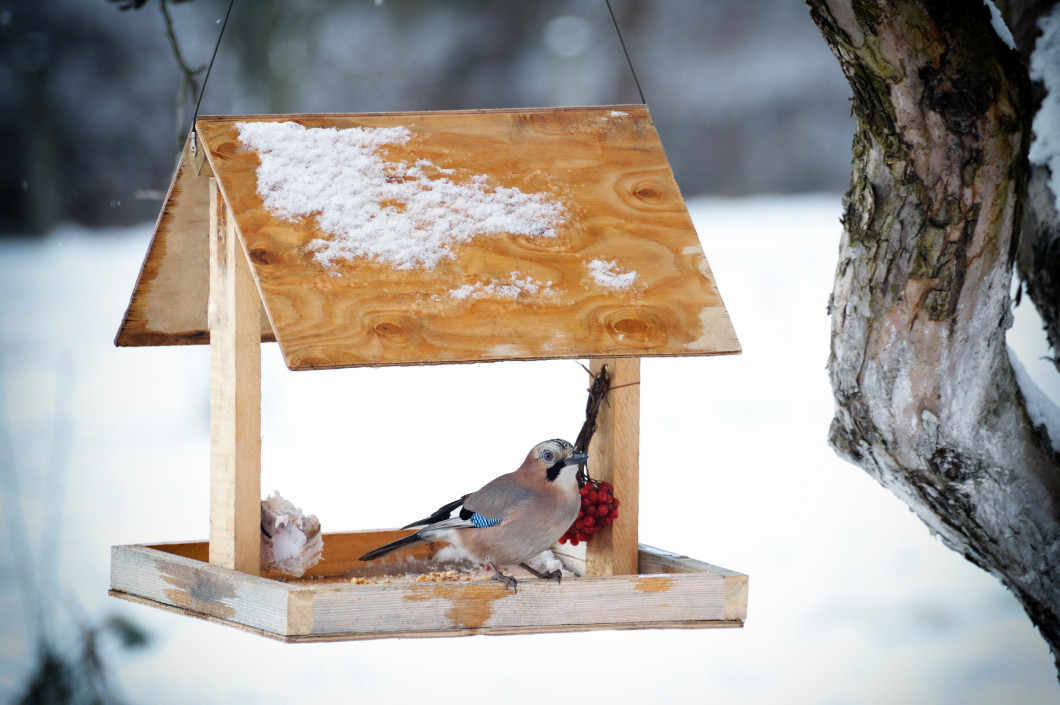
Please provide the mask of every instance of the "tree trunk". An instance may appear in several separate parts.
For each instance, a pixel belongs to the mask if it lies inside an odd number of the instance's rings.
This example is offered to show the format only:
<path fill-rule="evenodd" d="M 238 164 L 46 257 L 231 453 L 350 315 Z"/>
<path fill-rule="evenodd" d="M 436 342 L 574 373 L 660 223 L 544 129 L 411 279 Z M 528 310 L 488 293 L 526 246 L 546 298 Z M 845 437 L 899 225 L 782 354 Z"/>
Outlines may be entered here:
<path fill-rule="evenodd" d="M 1031 92 L 1027 71 L 1018 53 L 1007 48 L 991 27 L 990 10 L 979 0 L 804 0 L 851 84 L 857 125 L 853 142 L 853 174 L 845 200 L 844 228 L 833 294 L 830 375 L 837 407 L 829 441 L 840 455 L 859 465 L 907 503 L 946 544 L 997 577 L 1016 594 L 1057 658 L 1060 654 L 1060 460 L 1043 427 L 1033 427 L 1007 355 L 1004 331 L 1012 324 L 1009 292 L 1027 190 Z"/>
<path fill-rule="evenodd" d="M 1017 272 L 1021 280 L 1021 293 L 1025 290 L 1041 316 L 1052 353 L 1053 362 L 1060 373 L 1060 215 L 1057 211 L 1057 200 L 1049 185 L 1050 168 L 1032 164 L 1017 263 Z M 1039 18 L 1050 13 L 1057 4 L 1057 0 L 1002 0 L 998 4 L 1012 32 L 1015 44 L 1025 64 L 1029 66 L 1040 34 Z M 1032 83 L 1032 96 L 1029 110 L 1030 114 L 1037 114 L 1046 91 L 1041 81 Z"/>
<path fill-rule="evenodd" d="M 1032 165 L 1017 264 L 1017 269 L 1021 282 L 1021 292 L 1025 290 L 1040 315 L 1052 353 L 1052 362 L 1060 373 L 1060 218 L 1056 206 L 1057 200 L 1050 187 L 1049 167 Z"/>

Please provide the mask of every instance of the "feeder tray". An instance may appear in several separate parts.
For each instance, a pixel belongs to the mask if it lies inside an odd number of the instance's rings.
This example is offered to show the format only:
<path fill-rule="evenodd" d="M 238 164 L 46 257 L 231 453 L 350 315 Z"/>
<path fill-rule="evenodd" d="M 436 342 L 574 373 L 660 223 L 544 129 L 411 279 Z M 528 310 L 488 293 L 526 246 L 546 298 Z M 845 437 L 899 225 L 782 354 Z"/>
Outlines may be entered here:
<path fill-rule="evenodd" d="M 604 107 L 388 114 L 200 117 L 183 153 L 116 341 L 119 346 L 201 344 L 211 345 L 211 513 L 209 542 L 113 546 L 111 595 L 291 641 L 518 633 L 616 628 L 742 627 L 747 605 L 747 576 L 637 543 L 640 357 L 733 354 L 741 349 L 645 105 Z M 291 370 L 589 357 L 593 373 L 607 366 L 613 391 L 602 407 L 588 452 L 594 479 L 609 481 L 623 501 L 620 518 L 578 548 L 558 545 L 553 549 L 574 576 L 561 582 L 521 580 L 516 594 L 494 581 L 354 584 L 354 579 L 399 567 L 409 554 L 420 568 L 438 571 L 432 544 L 366 564 L 356 560 L 365 551 L 407 533 L 394 530 L 324 535 L 324 559 L 297 581 L 260 570 L 260 345 L 275 340 Z M 262 184 L 265 154 L 243 138 L 248 125 L 294 123 L 298 130 L 353 130 L 356 134 L 401 135 L 367 149 L 389 183 L 417 180 L 418 188 L 470 188 L 477 199 L 501 194 L 559 214 L 544 233 L 539 225 L 522 231 L 518 223 L 455 242 L 433 262 L 389 262 L 374 256 L 320 257 L 322 243 L 335 242 L 322 206 L 301 214 L 279 213 Z M 406 203 L 373 204 L 391 214 L 404 212 Z"/>
<path fill-rule="evenodd" d="M 207 563 L 209 548 L 206 542 L 113 547 L 112 594 L 125 599 L 235 627 L 286 642 L 338 641 L 396 637 L 454 636 L 648 628 L 709 628 L 742 626 L 747 604 L 747 576 L 646 546 L 640 545 L 638 574 L 566 578 L 561 583 L 529 579 L 519 581 L 517 595 L 494 580 L 384 583 L 354 584 L 354 579 L 387 571 L 439 571 L 448 568 L 428 560 L 439 545 L 429 544 L 367 564 L 356 562 L 355 556 L 409 532 L 368 531 L 325 535 L 325 558 L 299 580 L 269 574 L 251 575 Z M 584 560 L 558 553 L 566 568 L 584 572 Z"/>

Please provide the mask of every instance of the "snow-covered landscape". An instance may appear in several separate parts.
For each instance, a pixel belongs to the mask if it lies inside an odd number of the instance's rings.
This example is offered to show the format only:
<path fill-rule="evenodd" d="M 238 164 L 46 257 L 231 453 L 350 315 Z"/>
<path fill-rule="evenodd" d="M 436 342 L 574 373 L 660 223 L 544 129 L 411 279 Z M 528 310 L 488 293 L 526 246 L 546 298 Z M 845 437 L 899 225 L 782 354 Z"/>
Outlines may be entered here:
<path fill-rule="evenodd" d="M 19 702 L 47 643 L 71 662 L 89 633 L 118 702 L 150 704 L 498 700 L 512 704 L 564 700 L 622 703 L 1060 704 L 1056 662 L 1017 599 L 993 577 L 942 544 L 896 495 L 835 454 L 827 442 L 834 409 L 828 370 L 831 302 L 854 125 L 850 83 L 803 2 L 640 3 L 546 0 L 535 3 L 276 0 L 237 2 L 227 23 L 228 0 L 0 1 L 0 236 L 0 703 Z M 748 615 L 742 629 L 651 630 L 289 644 L 109 597 L 111 546 L 207 539 L 210 519 L 209 348 L 204 346 L 117 348 L 114 344 L 216 41 L 221 48 L 198 115 L 241 115 L 240 137 L 264 157 L 272 212 L 293 219 L 322 218 L 331 237 L 314 242 L 318 264 L 335 277 L 347 258 L 368 257 L 404 270 L 433 268 L 462 240 L 524 227 L 522 237 L 551 237 L 572 214 L 566 193 L 487 188 L 444 162 L 418 159 L 387 167 L 372 154 L 373 145 L 412 142 L 412 132 L 331 133 L 254 123 L 261 114 L 422 111 L 646 103 L 744 352 L 736 356 L 645 359 L 642 365 L 639 524 L 641 542 L 750 575 Z M 320 521 L 324 533 L 400 526 L 516 467 L 534 443 L 559 436 L 573 441 L 583 421 L 589 376 L 577 360 L 290 372 L 276 344 L 262 346 L 262 496 L 275 492 Z M 1031 421 L 1049 426 L 1054 447 L 1060 447 L 1060 385 L 1026 281 L 1006 340 Z M 1051 198 L 1060 193 L 1060 5 L 1036 20 L 1041 36 L 1025 65 L 1046 94 L 1034 117 L 1030 161 L 1051 168 Z M 561 282 L 513 265 L 437 291 L 438 305 L 556 304 Z M 578 262 L 577 277 L 613 295 L 636 296 L 650 285 L 647 266 L 601 251 Z M 1022 4 L 987 2 L 997 35 L 1020 50 L 1028 27 L 1004 23 Z M 98 626 L 116 618 L 147 632 L 146 648 L 124 649 Z M 440 193 L 464 215 L 435 229 Z M 597 118 L 611 128 L 637 111 L 609 108 Z M 306 193 L 325 199 L 325 207 L 306 208 Z"/>
<path fill-rule="evenodd" d="M 110 545 L 207 538 L 209 517 L 208 348 L 115 348 L 112 342 L 149 241 L 151 224 L 100 233 L 63 225 L 42 239 L 5 239 L 0 249 L 0 450 L 16 472 L 4 475 L 0 564 L 0 701 L 16 697 L 34 660 L 35 627 L 25 588 L 56 608 L 45 613 L 52 633 L 70 634 L 74 618 L 85 623 L 119 612 L 151 632 L 150 648 L 130 653 L 106 650 L 116 688 L 131 703 L 348 702 L 367 699 L 463 701 L 470 697 L 497 697 L 511 703 L 586 697 L 608 702 L 977 703 L 1060 701 L 1052 658 L 1016 600 L 996 580 L 940 544 L 904 504 L 859 469 L 838 459 L 825 443 L 833 405 L 826 372 L 829 332 L 827 306 L 841 229 L 839 194 L 689 200 L 693 219 L 744 350 L 742 356 L 644 360 L 642 391 L 640 533 L 641 541 L 750 575 L 747 626 L 738 630 L 631 631 L 291 645 L 108 598 Z M 273 344 L 263 348 L 262 492 L 277 491 L 322 522 L 324 532 L 398 526 L 518 465 L 532 443 L 575 435 L 582 421 L 587 375 L 575 361 L 289 372 Z M 1029 301 L 1018 307 L 1008 343 L 1054 404 L 1060 397 L 1060 380 L 1045 360 L 1044 336 Z"/>

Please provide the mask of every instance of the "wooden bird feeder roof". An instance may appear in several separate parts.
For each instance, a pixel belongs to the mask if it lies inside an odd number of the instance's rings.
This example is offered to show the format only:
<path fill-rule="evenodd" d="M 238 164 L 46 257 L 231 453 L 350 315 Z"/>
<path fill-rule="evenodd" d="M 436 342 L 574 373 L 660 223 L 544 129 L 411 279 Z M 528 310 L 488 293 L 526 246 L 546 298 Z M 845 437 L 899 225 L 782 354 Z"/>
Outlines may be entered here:
<path fill-rule="evenodd" d="M 230 213 L 262 299 L 262 340 L 277 340 L 290 369 L 565 358 L 726 354 L 740 352 L 739 344 L 646 106 L 379 114 L 199 117 L 198 144 L 188 142 L 115 343 L 122 346 L 209 343 L 209 181 L 213 176 Z M 277 195 L 277 186 L 264 171 L 285 158 L 279 147 L 270 152 L 247 138 L 250 126 L 296 124 L 291 139 L 347 134 L 376 139 L 352 145 L 361 171 L 349 177 L 360 197 L 380 194 L 351 235 L 340 211 L 357 206 L 316 187 L 335 184 L 334 172 L 307 182 L 291 215 L 291 193 Z M 417 222 L 412 199 L 430 196 L 454 202 L 455 223 Z M 388 228 L 411 231 L 412 253 L 384 256 L 365 254 Z M 362 247 L 362 254 L 324 260 L 320 251 L 346 236 Z M 417 237 L 442 239 L 427 264 L 415 261 Z M 499 207 L 507 218 L 498 226 L 488 222 Z M 460 199 L 487 210 L 477 218 Z"/>
<path fill-rule="evenodd" d="M 115 343 L 124 346 L 210 343 L 210 541 L 112 547 L 111 595 L 289 641 L 304 641 L 643 628 L 741 627 L 746 616 L 748 576 L 638 543 L 640 357 L 737 353 L 740 348 L 646 106 L 394 114 L 200 117 L 179 164 Z M 622 502 L 620 516 L 585 545 L 554 547 L 561 562 L 578 577 L 561 584 L 524 580 L 517 595 L 490 581 L 447 584 L 360 584 L 372 571 L 403 570 L 404 560 L 391 555 L 370 565 L 355 559 L 369 549 L 410 532 L 394 530 L 323 534 L 324 558 L 299 581 L 261 572 L 260 342 L 275 339 L 291 369 L 589 357 L 592 375 L 608 374 L 613 392 L 599 410 L 587 462 L 595 479 L 611 483 Z M 420 563 L 433 560 L 436 545 L 428 544 L 411 555 Z"/>

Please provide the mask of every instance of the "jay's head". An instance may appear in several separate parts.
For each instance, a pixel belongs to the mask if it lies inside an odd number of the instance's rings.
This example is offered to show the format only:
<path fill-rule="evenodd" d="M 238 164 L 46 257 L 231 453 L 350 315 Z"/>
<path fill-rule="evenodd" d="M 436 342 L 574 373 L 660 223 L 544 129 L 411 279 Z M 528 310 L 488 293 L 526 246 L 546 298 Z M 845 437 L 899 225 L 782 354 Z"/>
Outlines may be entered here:
<path fill-rule="evenodd" d="M 529 453 L 525 465 L 529 467 L 534 474 L 542 473 L 547 481 L 554 482 L 566 471 L 573 477 L 578 465 L 586 462 L 588 456 L 584 453 L 578 453 L 570 443 L 561 439 L 551 439 L 538 444 Z"/>

